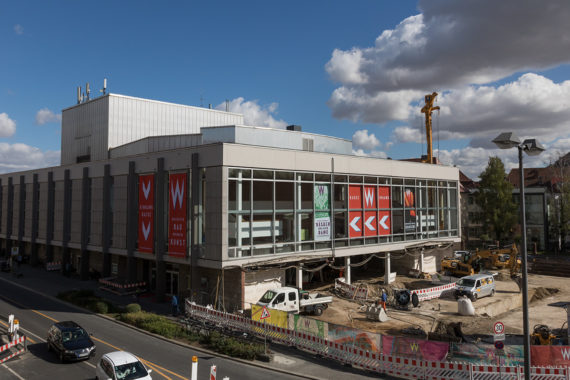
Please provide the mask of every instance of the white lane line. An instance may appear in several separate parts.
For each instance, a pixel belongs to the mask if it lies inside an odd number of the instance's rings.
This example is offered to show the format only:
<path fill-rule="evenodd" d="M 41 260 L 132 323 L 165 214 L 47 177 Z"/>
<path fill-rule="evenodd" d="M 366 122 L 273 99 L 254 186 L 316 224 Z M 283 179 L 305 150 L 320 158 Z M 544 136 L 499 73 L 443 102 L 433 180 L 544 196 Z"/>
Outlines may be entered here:
<path fill-rule="evenodd" d="M 2 366 L 3 367 L 5 368 L 20 380 L 26 380 L 10 368 L 3 363 Z"/>

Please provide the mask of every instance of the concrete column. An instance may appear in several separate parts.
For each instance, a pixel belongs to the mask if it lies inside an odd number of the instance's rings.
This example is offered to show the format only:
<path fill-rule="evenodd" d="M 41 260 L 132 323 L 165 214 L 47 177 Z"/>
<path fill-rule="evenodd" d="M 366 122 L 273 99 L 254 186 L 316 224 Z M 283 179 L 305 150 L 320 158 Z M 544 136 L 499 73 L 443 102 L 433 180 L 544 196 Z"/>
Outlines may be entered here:
<path fill-rule="evenodd" d="M 351 259 L 350 257 L 346 257 L 345 260 L 345 281 L 347 284 L 351 284 L 351 269 L 350 265 L 351 263 Z"/>
<path fill-rule="evenodd" d="M 109 277 L 111 274 L 111 264 L 110 243 L 112 227 L 111 219 L 111 194 L 112 178 L 110 172 L 110 164 L 106 164 L 104 167 L 102 204 L 102 224 L 101 243 L 103 260 L 102 273 L 102 277 Z"/>
<path fill-rule="evenodd" d="M 8 181 L 8 190 L 7 188 L 8 195 L 7 202 L 6 225 L 6 249 L 7 255 L 11 255 L 12 241 L 13 219 L 13 205 L 14 197 L 13 190 L 14 192 L 13 185 L 13 178 L 9 176 Z"/>
<path fill-rule="evenodd" d="M 3 195 L 4 197 L 2 185 L 2 181 L 0 178 L 0 220 L 2 220 L 3 212 L 3 207 L 2 209 L 3 201 Z M 0 240 L 0 258 L 2 255 L 1 247 L 6 243 L 5 242 Z M 0 225 L 0 232 L 4 232 L 1 229 L 1 222 Z"/>
<path fill-rule="evenodd" d="M 129 161 L 129 168 L 127 180 L 127 280 L 134 283 L 137 279 L 136 260 L 134 256 L 138 234 L 138 213 L 137 200 L 138 196 L 137 185 L 137 176 L 135 172 L 135 161 Z"/>
<path fill-rule="evenodd" d="M 201 230 L 199 217 L 200 211 L 200 182 L 199 153 L 193 153 L 191 159 L 191 186 L 190 201 L 191 237 L 192 237 L 190 254 L 191 264 L 191 298 L 197 301 L 200 290 L 200 277 L 198 263 L 201 239 Z"/>
<path fill-rule="evenodd" d="M 68 274 L 66 268 L 71 265 L 71 258 L 69 246 L 70 236 L 71 230 L 71 226 L 72 184 L 70 176 L 70 170 L 66 169 L 64 173 L 64 198 L 63 209 L 63 227 L 62 250 L 62 267 L 61 269 L 64 274 Z"/>
<path fill-rule="evenodd" d="M 24 248 L 24 243 L 23 239 L 25 224 L 25 211 L 26 191 L 25 176 L 21 174 L 20 178 L 19 195 L 19 203 L 18 226 L 18 244 L 20 255 L 25 255 Z"/>
<path fill-rule="evenodd" d="M 36 241 L 38 236 L 39 222 L 39 188 L 38 173 L 33 174 L 32 197 L 32 211 L 31 246 L 31 251 L 30 264 L 33 266 L 37 266 L 39 261 L 38 256 L 38 249 Z"/>
<path fill-rule="evenodd" d="M 81 256 L 80 279 L 83 280 L 88 280 L 89 278 L 90 261 L 89 252 L 87 248 L 90 232 L 90 225 L 91 215 L 90 211 L 91 197 L 91 182 L 89 176 L 89 167 L 83 167 L 82 186 L 81 217 L 81 235 L 80 239 L 81 243 Z"/>
<path fill-rule="evenodd" d="M 420 261 L 419 266 L 420 272 L 424 273 L 424 249 L 422 248 L 420 252 Z"/>
<path fill-rule="evenodd" d="M 391 269 L 390 254 L 388 251 L 385 255 L 385 275 L 384 282 L 385 284 L 389 284 L 390 282 L 390 275 Z"/>
<path fill-rule="evenodd" d="M 53 171 L 48 172 L 47 193 L 48 197 L 47 202 L 46 229 L 46 262 L 52 262 L 54 259 L 53 247 L 51 243 L 53 239 L 54 231 L 54 227 L 55 189 L 55 185 L 53 179 Z"/>
<path fill-rule="evenodd" d="M 164 157 L 157 158 L 157 170 L 155 184 L 155 215 L 156 267 L 156 287 L 155 291 L 157 300 L 159 302 L 164 302 L 165 296 L 166 266 L 163 259 L 165 252 L 165 247 L 166 243 L 165 238 L 165 224 L 166 218 L 163 217 L 166 213 L 165 206 L 167 205 L 166 200 L 165 188 L 169 182 L 164 169 Z"/>
<path fill-rule="evenodd" d="M 303 277 L 303 272 L 301 267 L 297 267 L 299 268 L 296 268 L 296 284 L 297 288 L 302 289 L 303 283 L 302 279 Z"/>

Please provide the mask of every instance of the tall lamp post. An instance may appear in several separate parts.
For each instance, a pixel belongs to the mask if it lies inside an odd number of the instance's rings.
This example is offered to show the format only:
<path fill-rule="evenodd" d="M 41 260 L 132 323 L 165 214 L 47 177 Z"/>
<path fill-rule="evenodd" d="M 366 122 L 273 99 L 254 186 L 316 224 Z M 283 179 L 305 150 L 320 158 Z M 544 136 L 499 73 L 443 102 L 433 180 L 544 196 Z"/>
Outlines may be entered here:
<path fill-rule="evenodd" d="M 532 156 L 537 155 L 544 151 L 544 147 L 535 139 L 526 139 L 521 143 L 519 138 L 512 132 L 502 133 L 492 141 L 500 148 L 503 149 L 518 148 L 519 167 L 520 177 L 520 211 L 522 235 L 521 251 L 522 261 L 522 285 L 523 307 L 523 322 L 524 344 L 524 370 L 525 380 L 530 380 L 531 376 L 530 371 L 531 356 L 530 351 L 529 310 L 528 305 L 528 288 L 527 265 L 527 243 L 526 228 L 525 205 L 524 179 L 523 164 L 523 151 Z"/>

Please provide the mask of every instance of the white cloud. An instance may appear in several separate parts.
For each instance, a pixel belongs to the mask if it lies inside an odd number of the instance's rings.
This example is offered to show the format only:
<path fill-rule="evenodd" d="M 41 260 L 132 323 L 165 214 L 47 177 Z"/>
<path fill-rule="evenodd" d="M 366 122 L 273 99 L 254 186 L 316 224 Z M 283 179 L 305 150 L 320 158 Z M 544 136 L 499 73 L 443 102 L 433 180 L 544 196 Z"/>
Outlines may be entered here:
<path fill-rule="evenodd" d="M 257 100 L 251 101 L 244 101 L 244 97 L 239 97 L 230 101 L 229 110 L 231 112 L 243 114 L 245 124 L 255 126 L 260 126 L 283 129 L 289 124 L 281 119 L 279 120 L 275 119 L 274 115 L 277 111 L 278 105 L 277 103 L 272 103 L 265 107 L 258 104 Z M 225 110 L 226 106 L 225 102 L 216 106 L 216 109 L 221 110 Z"/>
<path fill-rule="evenodd" d="M 353 143 L 353 147 L 357 149 L 361 148 L 367 150 L 371 150 L 375 148 L 380 145 L 380 141 L 376 137 L 374 134 L 368 134 L 368 130 L 358 130 L 353 134 L 352 139 Z"/>
<path fill-rule="evenodd" d="M 366 152 L 362 149 L 353 149 L 352 154 L 357 155 L 355 156 L 367 157 L 380 158 L 384 159 L 388 157 L 386 153 L 382 151 L 375 150 L 368 152 Z"/>
<path fill-rule="evenodd" d="M 24 29 L 20 24 L 16 24 L 14 27 L 14 32 L 19 35 L 22 35 L 24 33 Z"/>
<path fill-rule="evenodd" d="M 17 144 L 0 143 L 0 173 L 5 173 L 9 172 L 22 171 L 45 167 L 56 166 L 60 164 L 60 151 L 41 151 L 39 148 L 30 146 L 25 144 L 15 143 Z"/>
<path fill-rule="evenodd" d="M 41 125 L 48 123 L 55 122 L 60 122 L 61 120 L 61 114 L 56 114 L 47 108 L 42 108 L 37 112 L 35 120 L 36 120 L 36 124 Z"/>
<path fill-rule="evenodd" d="M 16 124 L 15 121 L 9 118 L 8 114 L 4 113 L 0 113 L 0 137 L 8 137 L 12 136 L 15 132 L 16 128 Z"/>
<path fill-rule="evenodd" d="M 422 131 L 406 126 L 400 126 L 395 128 L 392 134 L 392 138 L 395 142 L 406 143 L 412 142 L 413 143 L 424 143 L 426 139 L 423 139 Z"/>
<path fill-rule="evenodd" d="M 335 117 L 358 121 L 381 123 L 391 120 L 407 120 L 409 113 L 410 103 L 420 101 L 423 95 L 434 90 L 441 92 L 466 86 L 490 83 L 518 72 L 547 69 L 570 61 L 570 40 L 559 30 L 566 30 L 567 21 L 570 17 L 570 4 L 565 0 L 554 0 L 549 2 L 509 0 L 500 1 L 488 0 L 461 2 L 450 0 L 420 0 L 419 7 L 422 13 L 405 19 L 393 29 L 383 31 L 371 47 L 334 51 L 326 69 L 332 79 L 341 84 L 330 97 L 329 104 Z"/>

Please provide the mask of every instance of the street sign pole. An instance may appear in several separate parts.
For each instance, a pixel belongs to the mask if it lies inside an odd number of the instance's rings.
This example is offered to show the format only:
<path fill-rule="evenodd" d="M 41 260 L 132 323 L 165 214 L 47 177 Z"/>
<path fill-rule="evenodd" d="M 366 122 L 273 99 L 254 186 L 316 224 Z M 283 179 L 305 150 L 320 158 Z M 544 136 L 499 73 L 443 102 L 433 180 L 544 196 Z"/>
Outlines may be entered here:
<path fill-rule="evenodd" d="M 267 354 L 267 334 L 266 319 L 264 319 L 264 328 L 265 332 L 264 339 L 264 352 L 266 356 Z"/>

